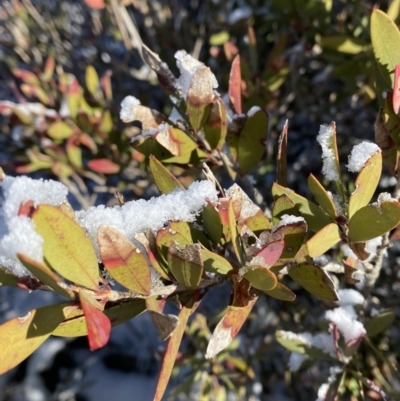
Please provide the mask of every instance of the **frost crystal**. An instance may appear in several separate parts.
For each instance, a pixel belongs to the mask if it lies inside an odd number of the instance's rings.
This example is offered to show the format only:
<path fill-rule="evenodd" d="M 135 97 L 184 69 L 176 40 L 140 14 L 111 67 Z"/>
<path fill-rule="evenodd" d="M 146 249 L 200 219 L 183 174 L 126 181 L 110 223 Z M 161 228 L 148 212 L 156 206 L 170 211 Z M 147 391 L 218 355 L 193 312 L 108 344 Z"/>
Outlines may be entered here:
<path fill-rule="evenodd" d="M 134 107 L 140 105 L 140 101 L 134 97 L 132 96 L 126 96 L 121 103 L 121 106 L 120 117 L 123 122 L 128 123 L 135 120 L 134 112 L 133 111 Z"/>
<path fill-rule="evenodd" d="M 16 254 L 21 253 L 39 262 L 43 262 L 42 239 L 34 229 L 34 224 L 31 219 L 25 216 L 17 216 L 21 203 L 29 200 L 33 201 L 35 206 L 42 204 L 58 205 L 66 201 L 68 189 L 63 184 L 50 180 L 34 180 L 25 176 L 17 177 L 13 177 L 5 176 L 0 185 L 2 196 L 5 200 L 1 202 L 0 211 L 0 266 L 9 269 L 17 276 L 28 275 L 30 274 L 19 261 Z"/>
<path fill-rule="evenodd" d="M 376 153 L 381 151 L 379 147 L 376 144 L 368 142 L 363 142 L 353 147 L 351 154 L 349 157 L 349 162 L 347 166 L 348 170 L 352 172 L 359 172 L 363 168 L 370 157 Z"/>
<path fill-rule="evenodd" d="M 332 148 L 331 148 L 334 131 L 332 127 L 328 125 L 321 125 L 320 127 L 319 136 L 318 134 L 317 139 L 322 149 L 322 154 L 323 164 L 322 173 L 327 179 L 331 181 L 335 181 L 339 180 L 340 175 L 337 167 L 334 152 Z"/>
<path fill-rule="evenodd" d="M 178 88 L 182 94 L 183 98 L 186 99 L 191 83 L 193 76 L 196 72 L 199 67 L 205 65 L 193 57 L 184 50 L 180 50 L 175 53 L 175 57 L 177 61 L 177 66 L 180 71 L 180 76 L 177 81 Z M 218 86 L 218 83 L 216 79 L 214 74 L 211 73 L 212 77 L 212 86 L 215 90 Z"/>
<path fill-rule="evenodd" d="M 161 228 L 169 221 L 180 220 L 192 222 L 205 205 L 207 201 L 217 202 L 217 192 L 214 185 L 209 181 L 193 182 L 187 190 L 178 189 L 167 195 L 162 195 L 158 197 L 154 197 L 147 201 L 142 199 L 137 201 L 126 202 L 123 206 L 115 206 L 111 208 L 107 208 L 103 205 L 89 208 L 87 211 L 80 211 L 76 212 L 76 217 L 79 224 L 86 229 L 94 244 L 97 250 L 97 231 L 99 226 L 103 224 L 110 226 L 119 231 L 131 240 L 136 233 L 143 232 L 148 229 L 155 231 Z"/>

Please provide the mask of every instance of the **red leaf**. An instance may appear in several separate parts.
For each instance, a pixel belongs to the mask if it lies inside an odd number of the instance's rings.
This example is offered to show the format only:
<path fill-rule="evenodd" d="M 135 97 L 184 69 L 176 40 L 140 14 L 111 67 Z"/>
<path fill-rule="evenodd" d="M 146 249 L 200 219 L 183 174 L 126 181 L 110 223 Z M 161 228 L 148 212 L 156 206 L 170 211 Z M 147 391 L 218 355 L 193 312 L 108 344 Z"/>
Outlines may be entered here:
<path fill-rule="evenodd" d="M 105 346 L 108 342 L 110 335 L 111 327 L 111 323 L 109 319 L 105 314 L 96 307 L 97 301 L 93 298 L 83 291 L 80 291 L 79 294 L 80 301 L 86 320 L 88 335 L 89 346 L 92 351 L 96 350 Z"/>
<path fill-rule="evenodd" d="M 392 96 L 393 108 L 394 112 L 398 115 L 400 110 L 400 64 L 397 64 L 395 68 L 394 75 L 394 84 Z"/>
<path fill-rule="evenodd" d="M 119 172 L 120 168 L 117 164 L 114 163 L 107 159 L 94 159 L 88 162 L 88 167 L 92 170 L 98 173 L 109 174 L 113 174 Z"/>
<path fill-rule="evenodd" d="M 230 74 L 229 87 L 229 97 L 232 104 L 237 114 L 242 114 L 241 86 L 241 80 L 240 59 L 240 55 L 237 55 L 233 61 Z"/>
<path fill-rule="evenodd" d="M 267 266 L 270 267 L 274 265 L 277 261 L 281 255 L 284 248 L 285 244 L 283 240 L 279 240 L 277 241 L 271 242 L 261 249 L 259 253 L 257 253 L 256 257 L 262 257 Z"/>

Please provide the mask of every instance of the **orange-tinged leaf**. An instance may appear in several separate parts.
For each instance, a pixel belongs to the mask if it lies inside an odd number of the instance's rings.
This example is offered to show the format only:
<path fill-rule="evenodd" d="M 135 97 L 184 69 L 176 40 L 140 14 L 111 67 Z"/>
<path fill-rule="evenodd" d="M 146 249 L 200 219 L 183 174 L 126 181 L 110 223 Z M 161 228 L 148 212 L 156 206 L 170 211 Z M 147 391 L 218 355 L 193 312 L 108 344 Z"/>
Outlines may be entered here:
<path fill-rule="evenodd" d="M 189 318 L 197 300 L 195 294 L 192 299 L 184 305 L 178 315 L 178 323 L 172 335 L 169 339 L 164 356 L 158 381 L 155 395 L 152 401 L 161 401 L 164 394 L 172 372 L 173 368 L 186 327 Z"/>
<path fill-rule="evenodd" d="M 92 351 L 96 350 L 105 346 L 108 342 L 110 336 L 111 328 L 111 323 L 109 319 L 102 311 L 97 308 L 97 304 L 98 302 L 84 291 L 81 290 L 79 293 L 79 297 L 80 301 L 86 320 L 87 329 L 88 335 L 89 346 Z"/>
<path fill-rule="evenodd" d="M 52 332 L 64 319 L 63 309 L 65 305 L 59 304 L 29 311 L 27 315 L 23 317 L 16 317 L 0 325 L 0 342 L 2 345 L 0 348 L 0 375 L 15 367 L 30 355 L 49 337 Z"/>
<path fill-rule="evenodd" d="M 230 73 L 229 84 L 229 98 L 235 110 L 236 114 L 242 114 L 242 110 L 241 87 L 241 82 L 240 55 L 236 55 L 233 61 Z"/>
<path fill-rule="evenodd" d="M 55 291 L 64 296 L 70 298 L 74 297 L 74 293 L 66 289 L 60 278 L 52 271 L 46 266 L 22 254 L 17 254 L 18 257 L 22 264 L 37 278 L 43 283 L 47 285 Z"/>
<path fill-rule="evenodd" d="M 120 171 L 120 166 L 107 159 L 103 158 L 104 159 L 94 159 L 90 160 L 87 164 L 90 169 L 98 173 L 109 174 L 114 174 Z"/>
<path fill-rule="evenodd" d="M 264 261 L 265 264 L 269 267 L 273 266 L 278 260 L 280 257 L 285 246 L 285 244 L 284 240 L 278 240 L 269 243 L 262 248 L 256 255 L 256 257 L 261 257 Z"/>
<path fill-rule="evenodd" d="M 183 185 L 174 177 L 172 173 L 163 166 L 156 158 L 156 157 L 151 155 L 149 158 L 149 167 L 156 185 L 161 194 L 166 194 L 171 192 L 177 188 L 184 189 Z"/>
<path fill-rule="evenodd" d="M 312 237 L 307 241 L 307 247 L 310 257 L 315 258 L 323 254 L 330 249 L 339 242 L 341 241 L 340 229 L 337 224 L 331 223 L 326 226 L 319 231 Z"/>
<path fill-rule="evenodd" d="M 97 9 L 103 9 L 105 6 L 104 0 L 84 0 L 87 5 L 92 8 Z"/>
<path fill-rule="evenodd" d="M 53 269 L 65 278 L 76 284 L 95 290 L 97 289 L 99 278 L 99 272 L 97 258 L 94 248 L 89 238 L 83 229 L 76 222 L 66 215 L 60 210 L 52 206 L 42 204 L 33 213 L 32 218 L 35 223 L 35 229 L 44 240 L 43 249 L 45 258 Z"/>
<path fill-rule="evenodd" d="M 357 176 L 355 183 L 356 188 L 350 197 L 349 202 L 348 212 L 350 218 L 361 208 L 367 205 L 374 194 L 380 180 L 382 169 L 382 155 L 380 150 L 369 158 Z"/>
<path fill-rule="evenodd" d="M 132 291 L 136 292 L 143 295 L 149 295 L 152 283 L 150 270 L 146 259 L 138 248 L 122 234 L 113 228 L 105 225 L 101 225 L 98 230 L 98 241 L 101 258 L 107 270 L 114 279 L 121 284 Z"/>

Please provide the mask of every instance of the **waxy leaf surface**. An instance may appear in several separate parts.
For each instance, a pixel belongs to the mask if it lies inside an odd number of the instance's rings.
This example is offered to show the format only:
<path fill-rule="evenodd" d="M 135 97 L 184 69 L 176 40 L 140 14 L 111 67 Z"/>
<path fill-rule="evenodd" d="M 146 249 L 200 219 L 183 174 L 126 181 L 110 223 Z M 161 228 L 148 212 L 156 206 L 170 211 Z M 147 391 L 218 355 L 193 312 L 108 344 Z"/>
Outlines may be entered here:
<path fill-rule="evenodd" d="M 271 290 L 276 287 L 277 283 L 277 279 L 276 275 L 267 268 L 263 266 L 251 265 L 246 265 L 242 270 L 246 272 L 243 275 L 244 278 L 249 281 L 252 286 L 253 287 L 260 290 L 264 292 Z"/>
<path fill-rule="evenodd" d="M 334 223 L 330 223 L 319 231 L 312 237 L 307 241 L 307 247 L 310 257 L 315 258 L 323 254 L 330 249 L 336 244 L 341 241 L 340 231 L 338 225 Z"/>
<path fill-rule="evenodd" d="M 308 185 L 310 189 L 318 203 L 330 217 L 335 218 L 337 212 L 333 200 L 329 195 L 325 189 L 313 174 L 310 174 L 308 181 Z"/>
<path fill-rule="evenodd" d="M 264 291 L 266 294 L 276 299 L 284 301 L 294 301 L 296 297 L 296 296 L 289 288 L 282 284 L 282 283 L 278 282 L 276 286 L 272 290 Z"/>
<path fill-rule="evenodd" d="M 62 276 L 74 283 L 96 290 L 99 279 L 99 272 L 97 258 L 95 251 L 90 239 L 82 228 L 76 222 L 66 215 L 61 210 L 49 205 L 40 205 L 33 213 L 32 218 L 35 223 L 35 228 L 38 233 L 44 240 L 43 249 L 45 258 L 53 269 Z"/>
<path fill-rule="evenodd" d="M 167 194 L 171 192 L 177 188 L 184 189 L 184 188 L 177 179 L 173 176 L 171 172 L 164 167 L 154 156 L 149 156 L 149 164 L 150 170 L 158 190 L 162 194 Z"/>
<path fill-rule="evenodd" d="M 217 273 L 225 275 L 233 270 L 232 266 L 224 257 L 217 254 L 206 249 L 201 248 L 201 255 L 204 267 L 204 270 L 208 272 Z"/>
<path fill-rule="evenodd" d="M 204 126 L 204 130 L 205 136 L 212 149 L 221 149 L 225 142 L 227 131 L 227 113 L 226 108 L 223 102 L 219 97 L 215 97 L 212 104 L 210 114 L 206 123 Z"/>

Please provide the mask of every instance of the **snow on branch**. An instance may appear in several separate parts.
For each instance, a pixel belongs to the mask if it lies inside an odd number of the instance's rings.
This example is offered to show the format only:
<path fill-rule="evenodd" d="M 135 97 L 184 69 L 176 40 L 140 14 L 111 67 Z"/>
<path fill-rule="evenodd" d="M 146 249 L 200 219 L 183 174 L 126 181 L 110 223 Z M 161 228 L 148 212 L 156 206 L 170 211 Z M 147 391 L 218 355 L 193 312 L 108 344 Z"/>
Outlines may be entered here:
<path fill-rule="evenodd" d="M 320 127 L 319 136 L 318 134 L 317 139 L 322 149 L 322 154 L 323 164 L 322 173 L 327 179 L 331 181 L 335 181 L 339 180 L 340 174 L 337 166 L 334 152 L 332 146 L 333 137 L 334 133 L 334 129 L 329 125 L 321 125 Z"/>

